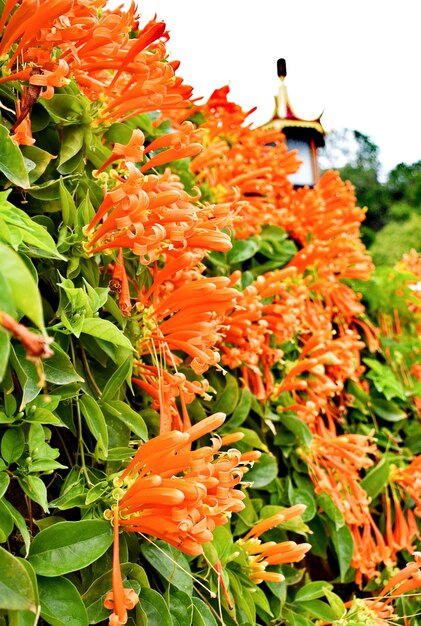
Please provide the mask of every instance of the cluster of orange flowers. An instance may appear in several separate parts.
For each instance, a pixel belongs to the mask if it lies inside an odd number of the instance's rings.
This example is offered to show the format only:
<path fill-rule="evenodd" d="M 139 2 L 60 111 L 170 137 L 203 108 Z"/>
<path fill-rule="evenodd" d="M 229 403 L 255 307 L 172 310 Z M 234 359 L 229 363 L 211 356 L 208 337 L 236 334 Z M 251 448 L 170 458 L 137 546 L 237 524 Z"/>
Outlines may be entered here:
<path fill-rule="evenodd" d="M 212 437 L 210 446 L 202 446 L 192 451 L 191 444 L 221 426 L 225 419 L 225 414 L 216 413 L 182 432 L 174 430 L 160 435 L 141 445 L 132 460 L 119 478 L 115 480 L 116 487 L 114 495 L 117 502 L 109 513 L 114 525 L 113 591 L 106 598 L 106 605 L 114 610 L 110 620 L 111 626 L 125 623 L 128 608 L 133 608 L 133 594 L 123 588 L 118 553 L 118 527 L 126 531 L 144 533 L 164 540 L 187 554 L 197 555 L 202 553 L 202 544 L 212 540 L 214 527 L 226 523 L 232 513 L 241 511 L 244 507 L 244 493 L 238 489 L 248 464 L 259 457 L 259 453 L 242 455 L 236 448 L 221 453 L 220 448 L 232 442 L 232 435 L 226 438 Z"/>
<path fill-rule="evenodd" d="M 113 626 L 123 623 L 136 599 L 122 585 L 118 559 L 118 528 L 156 536 L 192 555 L 201 554 L 202 544 L 212 538 L 213 528 L 244 507 L 240 485 L 247 461 L 258 459 L 258 453 L 219 452 L 228 439 L 213 438 L 211 445 L 192 450 L 190 444 L 224 422 L 220 413 L 191 426 L 187 406 L 197 395 L 206 396 L 208 383 L 199 377 L 211 366 L 224 366 L 240 371 L 242 384 L 249 387 L 259 401 L 280 400 L 279 411 L 292 410 L 312 428 L 313 444 L 303 454 L 317 493 L 327 492 L 341 512 L 353 535 L 356 581 L 375 576 L 379 563 L 394 564 L 399 550 L 413 551 L 413 540 L 419 536 L 415 516 L 421 515 L 419 456 L 406 468 L 397 470 L 389 477 L 394 509 L 387 493 L 385 538 L 371 516 L 369 499 L 360 482 L 364 472 L 374 464 L 378 451 L 371 435 L 338 435 L 338 426 L 346 406 L 345 382 L 363 374 L 360 353 L 366 343 L 371 350 L 377 349 L 379 332 L 365 318 L 360 296 L 342 280 L 368 278 L 374 267 L 358 235 L 365 212 L 357 206 L 352 187 L 332 171 L 324 175 L 314 189 L 295 189 L 287 177 L 299 167 L 295 152 L 288 152 L 281 132 L 246 126 L 247 113 L 228 99 L 228 87 L 216 90 L 206 104 L 191 108 L 191 89 L 176 75 L 177 63 L 167 61 L 165 23 L 153 20 L 140 30 L 134 4 L 126 11 L 103 9 L 103 0 L 56 0 L 40 2 L 7 0 L 0 23 L 0 55 L 5 61 L 0 83 L 15 82 L 22 89 L 15 123 L 10 130 L 16 144 L 33 144 L 28 114 L 38 98 L 50 98 L 73 79 L 92 103 L 93 125 L 123 121 L 141 113 L 158 110 L 173 121 L 173 131 L 146 144 L 143 132 L 135 129 L 127 145 L 116 143 L 96 174 L 98 181 L 105 181 L 104 198 L 94 218 L 85 228 L 85 250 L 90 254 L 109 252 L 116 259 L 104 270 L 111 273 L 110 289 L 116 293 L 122 313 L 138 321 L 134 383 L 146 393 L 160 414 L 160 435 L 141 446 L 119 481 L 113 513 L 115 541 L 112 596 L 107 598 Z M 203 261 L 209 251 L 228 252 L 232 247 L 230 230 L 238 240 L 259 235 L 265 223 L 282 227 L 301 247 L 284 269 L 264 273 L 242 290 L 240 271 L 228 276 L 205 277 Z M 257 525 L 240 542 L 249 557 L 251 580 L 281 581 L 280 573 L 266 571 L 267 565 L 299 561 L 310 545 L 260 543 L 260 533 L 303 511 L 295 507 Z M 199 184 L 210 187 L 214 203 L 202 202 L 199 189 L 188 194 L 180 178 L 169 169 L 155 170 L 183 158 L 191 158 L 191 170 Z M 404 267 L 421 276 L 419 256 L 412 252 L 404 261 Z M 134 260 L 144 266 L 140 279 L 130 278 L 125 267 Z M 202 112 L 207 120 L 198 128 L 186 118 L 193 112 Z M 415 502 L 415 509 L 402 510 L 396 491 Z M 281 345 L 293 344 L 299 357 L 288 362 Z M 191 381 L 177 368 L 187 365 L 198 380 Z M 19 324 L 11 332 L 24 334 Z"/>
<path fill-rule="evenodd" d="M 165 42 L 168 38 L 165 23 L 152 20 L 139 32 L 135 4 L 131 4 L 128 9 L 104 9 L 102 0 L 57 0 L 35 3 L 30 0 L 21 0 L 16 9 L 16 2 L 7 0 L 0 23 L 0 31 L 5 27 L 0 47 L 0 56 L 7 55 L 6 71 L 0 82 L 19 81 L 24 87 L 22 94 L 22 106 L 17 122 L 25 124 L 30 137 L 30 129 L 27 114 L 38 97 L 51 98 L 54 94 L 54 88 L 67 86 L 70 78 L 74 78 L 82 91 L 91 101 L 102 103 L 97 121 L 122 121 L 141 113 L 189 106 L 192 89 L 175 76 L 176 63 L 167 62 Z M 136 39 L 129 36 L 132 31 L 138 32 Z"/>

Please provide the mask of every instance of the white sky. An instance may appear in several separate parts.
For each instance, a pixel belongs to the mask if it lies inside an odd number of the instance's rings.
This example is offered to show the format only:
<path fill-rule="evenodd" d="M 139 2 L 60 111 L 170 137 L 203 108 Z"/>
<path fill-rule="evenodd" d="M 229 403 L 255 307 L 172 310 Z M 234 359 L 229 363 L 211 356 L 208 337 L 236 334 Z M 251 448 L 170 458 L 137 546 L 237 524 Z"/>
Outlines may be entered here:
<path fill-rule="evenodd" d="M 170 32 L 167 48 L 171 58 L 182 62 L 177 74 L 194 87 L 194 96 L 207 99 L 213 90 L 228 84 L 230 88 L 230 99 L 241 105 L 245 111 L 257 105 L 257 111 L 250 118 L 256 125 L 270 120 L 274 107 L 274 97 L 278 90 L 279 80 L 276 74 L 276 60 L 281 57 L 286 58 L 288 74 L 286 81 L 291 102 L 297 114 L 307 119 L 315 118 L 324 110 L 322 122 L 326 130 L 345 128 L 356 129 L 370 136 L 380 148 L 380 158 L 386 172 L 400 162 L 412 163 L 421 159 L 421 0 L 205 0 L 138 0 L 142 25 L 155 14 L 165 21 Z"/>

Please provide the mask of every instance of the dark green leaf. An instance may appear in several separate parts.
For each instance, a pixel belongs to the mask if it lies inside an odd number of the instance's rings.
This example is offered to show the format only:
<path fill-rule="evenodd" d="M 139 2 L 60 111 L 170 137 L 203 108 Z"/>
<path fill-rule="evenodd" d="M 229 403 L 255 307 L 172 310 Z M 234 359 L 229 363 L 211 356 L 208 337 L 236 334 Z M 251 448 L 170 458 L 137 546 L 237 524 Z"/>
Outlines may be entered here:
<path fill-rule="evenodd" d="M 399 421 L 408 417 L 407 413 L 400 408 L 397 404 L 390 400 L 386 400 L 379 398 L 371 398 L 370 405 L 376 415 L 386 421 L 392 422 Z"/>
<path fill-rule="evenodd" d="M 174 626 L 191 626 L 193 614 L 193 610 L 192 599 L 186 594 L 178 590 L 176 590 L 170 587 L 168 595 L 168 603 L 173 625 Z"/>
<path fill-rule="evenodd" d="M 82 413 L 85 419 L 87 425 L 90 431 L 98 443 L 98 448 L 99 458 L 107 458 L 108 452 L 108 433 L 106 421 L 99 405 L 91 396 L 85 394 L 79 400 Z"/>
<path fill-rule="evenodd" d="M 192 600 L 193 604 L 193 617 L 192 626 L 218 626 L 219 622 L 215 618 L 210 609 L 208 605 L 199 598 L 193 596 Z"/>
<path fill-rule="evenodd" d="M 185 556 L 180 551 L 173 547 L 162 541 L 156 541 L 154 544 L 150 543 L 143 544 L 141 548 L 143 555 L 157 571 L 162 576 L 167 580 L 175 587 L 181 591 L 191 596 L 193 589 L 193 580 L 190 571 L 190 566 Z"/>
<path fill-rule="evenodd" d="M 102 400 L 105 401 L 111 400 L 116 397 L 118 391 L 126 379 L 130 380 L 133 364 L 131 359 L 123 361 L 123 362 L 116 371 L 115 371 L 107 382 L 103 390 L 102 396 Z"/>
<path fill-rule="evenodd" d="M 25 444 L 25 437 L 23 431 L 19 428 L 11 428 L 4 432 L 1 442 L 1 455 L 6 462 L 10 464 L 17 461 L 23 453 Z"/>
<path fill-rule="evenodd" d="M 41 607 L 41 615 L 44 620 L 52 626 L 88 626 L 88 615 L 86 609 L 76 588 L 68 579 L 63 577 L 49 578 L 38 576 L 39 595 Z"/>
<path fill-rule="evenodd" d="M 5 543 L 12 531 L 14 526 L 14 522 L 12 517 L 8 509 L 5 505 L 2 499 L 0 499 L 0 543 Z"/>
<path fill-rule="evenodd" d="M 312 434 L 308 426 L 300 419 L 290 412 L 283 412 L 281 415 L 280 421 L 287 429 L 295 434 L 305 445 L 310 446 L 312 441 Z"/>
<path fill-rule="evenodd" d="M 243 240 L 239 239 L 234 241 L 233 246 L 227 256 L 229 263 L 234 264 L 243 262 L 248 259 L 253 257 L 259 249 L 260 245 L 260 241 L 255 237 L 250 237 L 249 239 Z"/>
<path fill-rule="evenodd" d="M 76 124 L 80 122 L 85 123 L 89 123 L 88 100 L 80 95 L 60 94 L 56 94 L 51 100 L 41 99 L 40 102 L 55 119 L 65 125 L 69 125 Z"/>
<path fill-rule="evenodd" d="M 3 499 L 2 501 L 4 506 L 6 506 L 10 514 L 14 521 L 15 525 L 18 529 L 21 535 L 25 545 L 25 555 L 26 557 L 29 551 L 30 541 L 30 535 L 24 518 L 7 500 Z"/>
<path fill-rule="evenodd" d="M 50 577 L 57 576 L 83 568 L 95 561 L 106 552 L 113 540 L 112 526 L 105 520 L 83 520 L 76 522 L 61 522 L 45 529 L 35 536 L 30 549 L 29 560 L 38 574 Z"/>
<path fill-rule="evenodd" d="M 156 591 L 146 588 L 142 588 L 139 597 L 140 606 L 146 617 L 146 626 L 173 626 L 171 617 L 168 606 L 162 596 Z"/>
<path fill-rule="evenodd" d="M 144 420 L 140 414 L 133 409 L 132 409 L 130 405 L 120 400 L 113 400 L 101 405 L 105 414 L 109 413 L 122 422 L 138 437 L 144 441 L 148 440 L 148 434 L 147 427 Z"/>
<path fill-rule="evenodd" d="M 271 483 L 278 475 L 278 468 L 276 460 L 274 456 L 263 452 L 259 459 L 250 470 L 247 474 L 246 480 L 252 482 L 254 489 L 260 489 L 265 487 Z"/>
<path fill-rule="evenodd" d="M 248 416 L 250 412 L 251 406 L 251 398 L 252 394 L 248 387 L 243 387 L 245 388 L 241 389 L 239 399 L 236 407 L 230 418 L 226 423 L 226 426 L 231 432 L 239 426 L 241 426 Z"/>
<path fill-rule="evenodd" d="M 291 505 L 302 504 L 306 505 L 306 509 L 301 516 L 304 522 L 310 521 L 316 515 L 317 509 L 315 500 L 311 493 L 303 489 L 299 489 L 293 488 L 291 493 L 290 500 Z"/>
<path fill-rule="evenodd" d="M 44 374 L 47 381 L 57 385 L 62 385 L 77 382 L 84 382 L 84 379 L 76 372 L 68 355 L 61 349 L 57 343 L 52 343 L 51 347 L 54 353 L 51 357 L 44 362 Z"/>
<path fill-rule="evenodd" d="M 375 465 L 367 474 L 361 482 L 361 486 L 367 493 L 370 498 L 373 499 L 379 494 L 388 483 L 390 471 L 390 466 L 386 456 L 383 456 L 378 464 Z"/>
<path fill-rule="evenodd" d="M 229 373 L 225 374 L 225 386 L 222 392 L 218 393 L 212 408 L 213 412 L 222 412 L 229 416 L 233 412 L 238 403 L 239 395 L 239 387 L 236 378 Z"/>
<path fill-rule="evenodd" d="M 340 573 L 340 580 L 344 581 L 347 573 L 350 566 L 354 550 L 354 543 L 352 534 L 347 525 L 344 525 L 337 529 L 331 522 L 330 527 L 331 527 L 332 539 L 338 560 Z"/>
<path fill-rule="evenodd" d="M 79 153 L 83 146 L 85 134 L 85 128 L 77 124 L 75 125 L 70 125 L 63 128 L 63 133 L 60 152 L 60 156 L 57 170 L 61 173 L 61 166 L 77 154 Z"/>

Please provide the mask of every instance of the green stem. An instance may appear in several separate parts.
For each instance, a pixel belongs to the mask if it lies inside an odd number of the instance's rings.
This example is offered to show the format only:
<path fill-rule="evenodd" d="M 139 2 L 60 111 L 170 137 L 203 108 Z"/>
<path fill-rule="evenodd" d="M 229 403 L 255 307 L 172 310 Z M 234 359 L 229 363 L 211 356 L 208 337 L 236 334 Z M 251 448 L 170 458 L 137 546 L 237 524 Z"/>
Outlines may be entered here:
<path fill-rule="evenodd" d="M 80 462 L 81 469 L 85 477 L 86 481 L 89 486 L 92 486 L 93 484 L 90 479 L 87 469 L 85 460 L 84 443 L 82 433 L 82 417 L 80 409 L 79 400 L 78 395 L 75 399 L 76 414 L 77 418 L 78 442 L 78 450 L 77 454 Z M 76 360 L 74 347 L 72 339 L 70 339 L 70 348 L 73 365 L 75 365 Z"/>

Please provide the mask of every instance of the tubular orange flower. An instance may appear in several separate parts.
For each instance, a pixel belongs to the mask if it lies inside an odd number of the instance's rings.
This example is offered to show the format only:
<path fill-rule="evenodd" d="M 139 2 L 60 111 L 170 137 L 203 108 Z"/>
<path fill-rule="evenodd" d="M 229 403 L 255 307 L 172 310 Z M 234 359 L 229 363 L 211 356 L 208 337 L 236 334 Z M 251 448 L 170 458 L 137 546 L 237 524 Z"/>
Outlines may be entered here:
<path fill-rule="evenodd" d="M 113 518 L 114 528 L 113 560 L 112 565 L 112 592 L 107 593 L 104 602 L 104 607 L 113 611 L 109 618 L 109 626 L 120 626 L 126 623 L 128 618 L 127 609 L 132 609 L 137 603 L 139 598 L 132 588 L 124 588 L 121 573 L 119 549 L 119 523 L 118 504 L 114 508 Z"/>
<path fill-rule="evenodd" d="M 311 549 L 311 545 L 307 543 L 297 544 L 293 541 L 286 541 L 278 543 L 273 541 L 262 543 L 259 538 L 262 534 L 284 522 L 300 515 L 305 511 L 306 507 L 300 504 L 288 508 L 259 522 L 242 538 L 235 542 L 248 554 L 249 572 L 250 579 L 258 583 L 264 580 L 274 582 L 283 582 L 284 576 L 277 572 L 270 572 L 265 570 L 268 565 L 276 565 L 287 563 L 297 562 L 303 559 L 306 553 Z"/>

